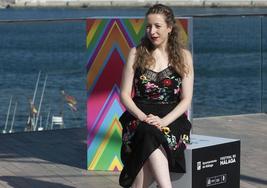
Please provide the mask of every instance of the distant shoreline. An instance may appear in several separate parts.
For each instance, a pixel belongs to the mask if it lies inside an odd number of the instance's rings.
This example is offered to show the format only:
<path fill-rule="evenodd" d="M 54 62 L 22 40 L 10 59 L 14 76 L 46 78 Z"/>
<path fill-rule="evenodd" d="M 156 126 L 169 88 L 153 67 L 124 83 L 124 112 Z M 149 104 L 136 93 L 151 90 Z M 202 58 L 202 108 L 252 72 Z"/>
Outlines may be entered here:
<path fill-rule="evenodd" d="M 230 1 L 224 0 L 226 1 L 214 0 L 164 0 L 160 1 L 150 0 L 129 0 L 125 1 L 119 0 L 97 0 L 99 1 L 93 0 L 0 0 L 0 8 L 8 8 L 13 7 L 17 8 L 38 7 L 42 8 L 51 7 L 78 7 L 82 8 L 105 7 L 147 7 L 153 4 L 158 3 L 162 3 L 174 7 L 188 7 L 219 8 L 244 8 L 267 7 L 267 1 L 263 0 L 254 0 L 250 1 L 246 0 L 236 0 Z"/>

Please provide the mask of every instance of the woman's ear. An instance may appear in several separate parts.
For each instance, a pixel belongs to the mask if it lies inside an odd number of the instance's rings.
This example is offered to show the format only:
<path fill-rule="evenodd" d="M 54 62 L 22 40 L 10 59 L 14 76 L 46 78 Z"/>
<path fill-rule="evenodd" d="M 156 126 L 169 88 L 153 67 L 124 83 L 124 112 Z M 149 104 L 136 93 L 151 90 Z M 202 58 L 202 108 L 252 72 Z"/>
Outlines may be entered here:
<path fill-rule="evenodd" d="M 172 31 L 173 26 L 172 28 L 172 26 L 168 26 L 168 34 L 170 35 Z"/>

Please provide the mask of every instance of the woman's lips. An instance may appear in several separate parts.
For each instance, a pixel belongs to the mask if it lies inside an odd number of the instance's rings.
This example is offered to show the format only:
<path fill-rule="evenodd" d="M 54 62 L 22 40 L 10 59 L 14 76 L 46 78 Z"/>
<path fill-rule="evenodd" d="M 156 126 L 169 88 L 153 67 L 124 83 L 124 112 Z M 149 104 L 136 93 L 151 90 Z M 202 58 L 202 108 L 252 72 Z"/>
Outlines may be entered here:
<path fill-rule="evenodd" d="M 151 37 L 152 40 L 155 41 L 160 37 Z"/>

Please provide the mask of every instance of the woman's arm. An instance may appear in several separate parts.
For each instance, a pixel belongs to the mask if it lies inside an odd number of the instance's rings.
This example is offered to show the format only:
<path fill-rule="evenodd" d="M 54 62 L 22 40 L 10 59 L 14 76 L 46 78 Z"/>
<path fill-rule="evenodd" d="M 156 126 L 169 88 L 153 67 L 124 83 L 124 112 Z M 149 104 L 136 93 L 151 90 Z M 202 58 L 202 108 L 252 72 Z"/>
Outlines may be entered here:
<path fill-rule="evenodd" d="M 120 99 L 121 101 L 129 112 L 134 116 L 140 120 L 143 121 L 147 118 L 146 114 L 141 111 L 136 105 L 132 99 L 131 95 L 133 86 L 134 73 L 133 66 L 135 60 L 136 48 L 132 48 L 130 51 L 126 64 L 124 66 L 122 74 L 121 88 L 120 95 Z"/>
<path fill-rule="evenodd" d="M 189 69 L 189 73 L 185 76 L 182 79 L 182 88 L 181 99 L 178 105 L 169 113 L 164 117 L 163 118 L 163 122 L 165 122 L 165 125 L 163 126 L 166 126 L 170 124 L 184 113 L 190 106 L 192 101 L 193 91 L 194 74 L 192 57 L 190 52 L 187 50 L 183 50 L 184 56 L 184 60 L 187 64 Z"/>

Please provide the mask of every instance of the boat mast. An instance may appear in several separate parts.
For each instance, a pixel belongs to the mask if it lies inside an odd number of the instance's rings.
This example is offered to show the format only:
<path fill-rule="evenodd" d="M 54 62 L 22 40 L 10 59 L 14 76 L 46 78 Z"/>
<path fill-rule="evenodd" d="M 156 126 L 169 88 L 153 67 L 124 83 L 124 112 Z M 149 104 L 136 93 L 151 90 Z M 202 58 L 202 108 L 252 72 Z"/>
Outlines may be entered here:
<path fill-rule="evenodd" d="M 49 107 L 47 116 L 46 123 L 45 130 L 48 130 L 49 119 L 50 115 L 51 108 Z"/>
<path fill-rule="evenodd" d="M 36 95 L 39 83 L 41 72 L 42 71 L 39 71 L 38 76 L 38 78 L 35 86 L 34 95 L 32 100 L 33 106 L 34 104 Z"/>
<path fill-rule="evenodd" d="M 30 102 L 30 111 L 26 127 L 25 126 L 25 131 L 33 131 L 35 121 L 36 117 L 35 112 L 32 111 L 35 109 L 35 105 L 34 105 L 36 97 L 37 92 L 40 79 L 41 73 L 41 71 L 39 71 L 37 80 L 35 86 L 33 97 L 29 102 Z"/>
<path fill-rule="evenodd" d="M 15 117 L 17 106 L 17 101 L 16 101 L 13 113 L 13 115 L 10 131 L 9 129 L 9 133 L 12 133 L 13 131 L 13 129 Z"/>
<path fill-rule="evenodd" d="M 40 114 L 41 106 L 42 102 L 45 89 L 47 80 L 47 76 L 48 77 L 46 73 L 45 81 L 44 81 L 42 93 L 39 105 L 36 119 L 34 127 L 34 131 L 36 131 L 38 120 Z"/>
<path fill-rule="evenodd" d="M 11 106 L 13 98 L 13 96 L 11 96 L 9 103 L 9 105 L 6 118 L 4 130 L 1 132 L 6 133 L 8 122 L 10 111 Z"/>

